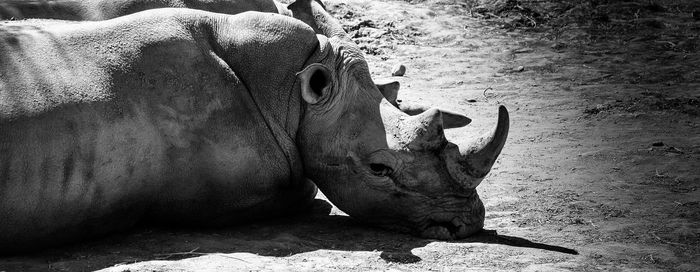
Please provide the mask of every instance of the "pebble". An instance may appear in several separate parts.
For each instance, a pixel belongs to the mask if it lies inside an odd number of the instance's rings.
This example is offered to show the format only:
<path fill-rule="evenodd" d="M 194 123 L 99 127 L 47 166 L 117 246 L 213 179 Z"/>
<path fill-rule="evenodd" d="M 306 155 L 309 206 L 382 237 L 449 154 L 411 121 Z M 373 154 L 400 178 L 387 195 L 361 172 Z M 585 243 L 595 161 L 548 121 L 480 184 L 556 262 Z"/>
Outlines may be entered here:
<path fill-rule="evenodd" d="M 404 65 L 400 64 L 393 67 L 392 72 L 392 76 L 402 76 L 404 75 L 406 71 L 406 67 Z"/>

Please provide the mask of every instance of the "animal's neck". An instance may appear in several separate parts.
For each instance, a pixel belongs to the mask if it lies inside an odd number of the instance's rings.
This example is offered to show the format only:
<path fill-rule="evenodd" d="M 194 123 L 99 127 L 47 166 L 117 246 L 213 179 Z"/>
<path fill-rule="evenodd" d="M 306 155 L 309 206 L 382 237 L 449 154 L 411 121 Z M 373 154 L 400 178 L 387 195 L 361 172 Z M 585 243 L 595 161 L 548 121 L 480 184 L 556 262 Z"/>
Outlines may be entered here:
<path fill-rule="evenodd" d="M 293 137 L 296 133 L 297 125 L 299 121 L 301 104 L 299 89 L 295 84 L 297 78 L 296 73 L 302 70 L 307 60 L 314 52 L 318 45 L 318 41 L 312 32 L 303 30 L 289 22 L 293 19 L 281 16 L 261 15 L 259 16 L 250 16 L 248 22 L 251 26 L 238 26 L 232 29 L 233 24 L 225 23 L 231 17 L 226 17 L 215 26 L 213 35 L 219 48 L 217 53 L 230 67 L 236 75 L 247 88 L 260 110 L 269 122 L 273 122 L 284 128 L 288 136 Z M 271 21 L 277 23 L 263 25 L 263 21 Z"/>
<path fill-rule="evenodd" d="M 265 14 L 248 14 L 244 17 L 222 16 L 211 28 L 216 54 L 225 61 L 244 85 L 255 103 L 255 109 L 260 111 L 266 121 L 268 127 L 289 160 L 293 179 L 300 179 L 302 174 L 301 161 L 296 145 L 296 136 L 302 112 L 301 96 L 296 74 L 318 56 L 319 41 L 312 29 L 295 19 L 279 15 Z"/>

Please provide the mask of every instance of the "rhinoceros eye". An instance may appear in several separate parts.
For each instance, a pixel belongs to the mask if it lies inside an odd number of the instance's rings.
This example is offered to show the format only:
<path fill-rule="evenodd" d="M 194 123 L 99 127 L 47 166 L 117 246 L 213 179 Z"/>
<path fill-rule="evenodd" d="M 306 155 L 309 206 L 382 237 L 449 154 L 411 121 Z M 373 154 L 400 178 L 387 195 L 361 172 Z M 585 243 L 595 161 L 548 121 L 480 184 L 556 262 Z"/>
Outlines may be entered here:
<path fill-rule="evenodd" d="M 383 177 L 391 175 L 393 173 L 393 169 L 390 167 L 383 164 L 377 163 L 372 163 L 370 164 L 369 165 L 371 170 L 374 175 Z"/>

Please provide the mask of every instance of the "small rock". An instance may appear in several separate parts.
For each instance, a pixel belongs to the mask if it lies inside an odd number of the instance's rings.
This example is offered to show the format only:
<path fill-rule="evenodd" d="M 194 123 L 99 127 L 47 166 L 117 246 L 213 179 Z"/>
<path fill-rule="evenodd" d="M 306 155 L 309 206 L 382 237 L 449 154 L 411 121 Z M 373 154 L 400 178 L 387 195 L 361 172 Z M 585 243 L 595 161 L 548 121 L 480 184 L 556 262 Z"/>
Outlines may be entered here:
<path fill-rule="evenodd" d="M 534 50 L 532 48 L 518 48 L 520 49 L 516 49 L 511 52 L 515 54 L 532 53 Z"/>
<path fill-rule="evenodd" d="M 369 35 L 367 35 L 371 38 L 375 39 L 379 39 L 379 38 L 387 33 L 387 31 L 383 30 L 382 30 L 376 29 L 378 30 L 371 31 Z"/>
<path fill-rule="evenodd" d="M 679 154 L 683 154 L 685 153 L 681 150 L 675 147 L 669 146 L 671 147 L 667 147 L 665 151 L 668 152 Z"/>
<path fill-rule="evenodd" d="M 664 146 L 664 143 L 660 141 L 658 142 L 656 142 L 652 143 L 652 146 L 657 146 L 655 147 Z"/>
<path fill-rule="evenodd" d="M 567 47 L 567 44 L 560 42 L 558 42 L 554 44 L 549 47 L 555 50 L 559 50 L 563 49 Z"/>
<path fill-rule="evenodd" d="M 651 18 L 653 19 L 650 19 L 640 20 L 641 23 L 649 27 L 654 28 L 659 28 L 657 29 L 665 28 L 666 25 L 662 22 L 662 21 Z"/>
<path fill-rule="evenodd" d="M 644 7 L 650 11 L 655 12 L 665 12 L 666 10 L 667 9 L 663 6 L 659 4 L 654 2 L 650 2 Z"/>
<path fill-rule="evenodd" d="M 517 72 L 521 72 L 524 71 L 524 66 L 518 66 L 516 69 Z"/>
<path fill-rule="evenodd" d="M 594 13 L 594 15 L 592 17 L 592 21 L 597 22 L 605 23 L 611 21 L 609 15 L 604 13 Z"/>
<path fill-rule="evenodd" d="M 394 67 L 392 70 L 392 76 L 402 76 L 404 75 L 406 71 L 406 67 L 404 65 L 400 64 L 395 66 Z"/>

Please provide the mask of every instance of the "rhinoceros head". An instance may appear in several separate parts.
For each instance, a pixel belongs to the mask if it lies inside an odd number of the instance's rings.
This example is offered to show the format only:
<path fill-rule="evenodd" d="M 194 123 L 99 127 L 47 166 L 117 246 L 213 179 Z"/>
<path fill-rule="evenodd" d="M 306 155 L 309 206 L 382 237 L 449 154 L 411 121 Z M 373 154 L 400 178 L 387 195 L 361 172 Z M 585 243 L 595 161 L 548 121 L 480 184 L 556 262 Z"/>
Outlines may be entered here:
<path fill-rule="evenodd" d="M 445 123 L 442 110 L 428 109 L 412 117 L 397 108 L 395 102 L 387 100 L 371 79 L 367 64 L 357 46 L 348 38 L 340 26 L 317 2 L 300 0 L 289 6 L 295 18 L 302 19 L 328 39 L 321 38 L 322 46 L 328 53 L 320 61 L 310 64 L 298 74 L 302 97 L 306 103 L 297 138 L 305 173 L 335 205 L 353 217 L 383 227 L 411 232 L 428 238 L 452 239 L 465 237 L 483 228 L 484 208 L 475 188 L 489 171 L 503 147 L 508 131 L 508 114 L 504 107 L 499 108 L 499 120 L 494 132 L 476 140 L 471 145 L 459 146 L 447 141 L 444 132 L 445 128 L 467 125 L 469 119 L 464 116 L 457 126 L 452 122 Z"/>

